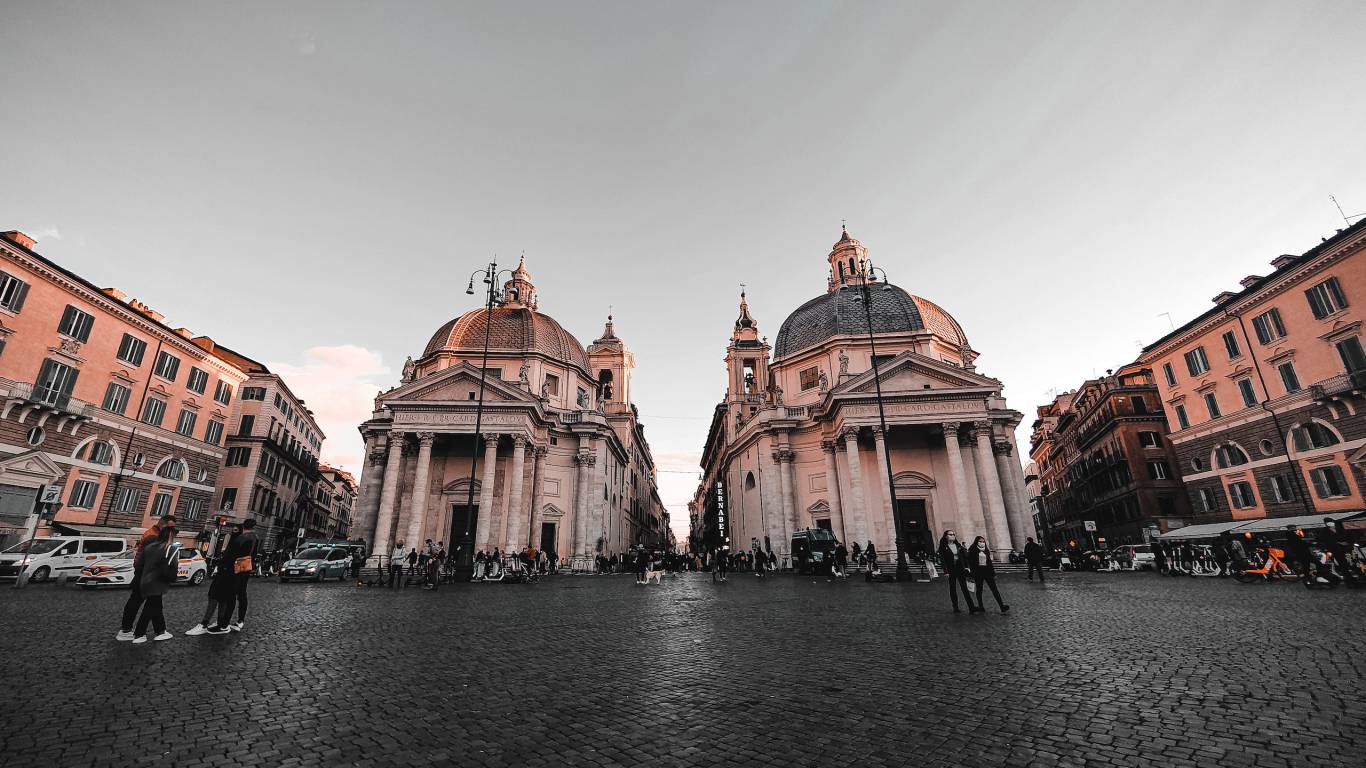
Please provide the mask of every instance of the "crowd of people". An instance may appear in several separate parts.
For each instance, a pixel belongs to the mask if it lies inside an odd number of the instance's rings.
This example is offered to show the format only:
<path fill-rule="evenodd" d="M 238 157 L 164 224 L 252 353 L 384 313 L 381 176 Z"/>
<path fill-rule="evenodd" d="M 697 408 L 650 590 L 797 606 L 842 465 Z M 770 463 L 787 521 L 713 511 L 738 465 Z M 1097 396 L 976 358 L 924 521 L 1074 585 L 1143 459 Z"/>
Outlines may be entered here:
<path fill-rule="evenodd" d="M 1312 538 L 1302 529 L 1294 525 L 1285 525 L 1282 536 L 1275 540 L 1248 532 L 1241 534 L 1227 533 L 1208 543 L 1189 540 L 1158 541 L 1153 544 L 1154 571 L 1167 576 L 1186 576 L 1209 575 L 1244 577 L 1251 574 L 1274 578 L 1280 575 L 1293 574 L 1309 586 L 1345 583 L 1349 586 L 1362 586 L 1366 560 L 1359 545 L 1351 540 L 1340 521 L 1325 517 L 1323 527 L 1318 529 Z"/>

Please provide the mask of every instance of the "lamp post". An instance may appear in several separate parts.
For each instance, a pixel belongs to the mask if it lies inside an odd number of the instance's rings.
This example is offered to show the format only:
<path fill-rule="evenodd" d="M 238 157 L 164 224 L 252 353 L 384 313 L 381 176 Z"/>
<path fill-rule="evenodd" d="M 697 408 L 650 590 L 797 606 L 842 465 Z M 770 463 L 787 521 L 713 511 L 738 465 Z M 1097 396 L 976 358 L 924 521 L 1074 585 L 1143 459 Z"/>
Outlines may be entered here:
<path fill-rule="evenodd" d="M 903 530 L 897 515 L 897 498 L 890 457 L 890 443 L 880 382 L 880 378 L 871 309 L 872 295 L 869 286 L 869 274 L 876 280 L 876 272 L 881 272 L 883 285 L 881 290 L 890 290 L 890 285 L 885 270 L 874 267 L 870 261 L 866 261 L 866 270 L 859 273 L 861 296 L 863 302 L 874 378 L 880 428 L 882 433 L 884 472 L 888 486 L 896 548 L 896 580 L 901 581 L 909 580 L 910 576 L 905 560 Z"/>
<path fill-rule="evenodd" d="M 487 365 L 493 320 L 492 311 L 495 306 L 500 306 L 507 302 L 509 293 L 515 297 L 516 289 L 512 288 L 505 292 L 496 288 L 497 279 L 505 272 L 511 273 L 511 269 L 499 271 L 496 258 L 485 267 L 472 273 L 466 291 L 466 295 L 475 295 L 474 284 L 475 276 L 480 276 L 486 286 L 486 325 L 479 376 L 475 428 L 471 452 L 470 479 L 468 490 L 466 524 L 459 543 L 459 550 L 463 553 L 456 569 L 457 577 L 466 581 L 473 577 L 474 561 L 474 487 L 482 433 L 482 415 L 484 404 Z M 492 510 L 480 510 L 480 514 L 488 514 Z"/>

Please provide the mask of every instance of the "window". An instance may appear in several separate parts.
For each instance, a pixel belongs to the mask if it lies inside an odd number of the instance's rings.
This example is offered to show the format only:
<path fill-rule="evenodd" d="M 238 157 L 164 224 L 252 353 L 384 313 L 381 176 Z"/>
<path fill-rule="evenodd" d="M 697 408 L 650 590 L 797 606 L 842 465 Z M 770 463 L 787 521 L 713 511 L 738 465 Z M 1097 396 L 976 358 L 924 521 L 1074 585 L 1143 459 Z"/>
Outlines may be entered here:
<path fill-rule="evenodd" d="M 879 370 L 881 370 L 895 358 L 895 355 L 876 355 L 871 357 L 872 368 Z"/>
<path fill-rule="evenodd" d="M 1140 445 L 1146 448 L 1157 448 L 1162 446 L 1160 433 L 1152 431 L 1140 431 L 1138 434 Z"/>
<path fill-rule="evenodd" d="M 195 481 L 202 484 L 206 482 L 209 478 L 209 469 L 206 467 L 201 467 L 195 475 Z"/>
<path fill-rule="evenodd" d="M 90 462 L 95 464 L 108 465 L 112 464 L 114 450 L 112 444 L 104 441 L 97 440 L 89 443 L 78 452 L 77 456 Z"/>
<path fill-rule="evenodd" d="M 1147 462 L 1150 479 L 1155 480 L 1162 480 L 1169 479 L 1171 475 L 1169 466 L 1166 461 L 1151 461 Z"/>
<path fill-rule="evenodd" d="M 136 367 L 142 364 L 147 346 L 145 342 L 124 332 L 117 355 L 118 359 L 127 362 Z"/>
<path fill-rule="evenodd" d="M 28 431 L 26 439 L 27 443 L 32 446 L 37 446 L 42 444 L 45 439 L 45 430 L 41 427 L 37 427 L 35 426 Z"/>
<path fill-rule="evenodd" d="M 1133 413 L 1138 414 L 1147 414 L 1148 410 L 1146 400 L 1141 396 L 1131 396 L 1130 399 Z"/>
<path fill-rule="evenodd" d="M 141 505 L 141 493 L 135 489 L 127 487 L 120 487 L 115 495 L 113 508 L 115 512 L 127 513 L 136 511 Z"/>
<path fill-rule="evenodd" d="M 1259 341 L 1263 346 L 1287 335 L 1278 310 L 1273 308 L 1252 319 L 1253 327 Z"/>
<path fill-rule="evenodd" d="M 189 409 L 182 409 L 179 416 L 176 428 L 176 432 L 185 436 L 192 436 L 197 419 L 197 414 Z"/>
<path fill-rule="evenodd" d="M 218 445 L 221 441 L 224 429 L 224 422 L 210 419 L 206 427 L 204 441 L 209 444 Z"/>
<path fill-rule="evenodd" d="M 1366 370 L 1366 356 L 1359 337 L 1354 336 L 1337 343 L 1336 347 L 1348 373 L 1353 374 Z"/>
<path fill-rule="evenodd" d="M 133 455 L 131 462 L 132 466 L 136 468 L 139 468 L 143 466 L 145 462 L 145 454 L 138 452 Z"/>
<path fill-rule="evenodd" d="M 264 401 L 265 397 L 265 389 L 262 387 L 243 387 L 240 394 L 242 400 Z"/>
<path fill-rule="evenodd" d="M 160 477 L 172 480 L 181 480 L 184 476 L 184 464 L 180 460 L 171 458 L 163 462 L 155 473 Z"/>
<path fill-rule="evenodd" d="M 1174 411 L 1180 428 L 1183 429 L 1189 428 L 1190 424 L 1186 410 L 1183 405 L 1178 404 L 1174 406 Z"/>
<path fill-rule="evenodd" d="M 1332 277 L 1305 291 L 1315 319 L 1322 319 L 1348 306 L 1336 277 Z"/>
<path fill-rule="evenodd" d="M 154 498 L 151 510 L 151 517 L 158 518 L 169 514 L 172 508 L 173 494 L 168 491 L 159 491 Z"/>
<path fill-rule="evenodd" d="M 1195 472 L 1202 472 L 1207 468 L 1202 458 L 1197 455 L 1191 458 L 1191 464 Z"/>
<path fill-rule="evenodd" d="M 88 340 L 94 319 L 93 315 L 85 312 L 71 305 L 67 305 L 58 328 L 59 332 L 84 343 Z"/>
<path fill-rule="evenodd" d="M 1249 459 L 1247 455 L 1242 449 L 1230 443 L 1219 446 L 1215 452 L 1215 459 L 1216 463 L 1219 468 L 1228 468 L 1234 466 L 1239 466 L 1248 463 Z"/>
<path fill-rule="evenodd" d="M 1240 356 L 1241 352 L 1235 333 L 1231 330 L 1226 332 L 1221 336 L 1229 359 L 1234 359 Z"/>
<path fill-rule="evenodd" d="M 1312 470 L 1310 474 L 1317 496 L 1323 499 L 1348 496 L 1350 491 L 1342 469 L 1336 465 L 1329 465 Z"/>
<path fill-rule="evenodd" d="M 502 369 L 500 368 L 482 368 L 484 377 L 487 379 L 493 379 L 502 380 Z"/>
<path fill-rule="evenodd" d="M 1259 442 L 1259 449 L 1264 456 L 1271 456 L 1276 452 L 1273 443 L 1268 439 L 1264 439 Z"/>
<path fill-rule="evenodd" d="M 251 449 L 247 447 L 234 447 L 228 449 L 225 460 L 225 466 L 247 466 L 250 459 Z"/>
<path fill-rule="evenodd" d="M 1164 375 L 1168 385 L 1173 387 L 1176 386 L 1177 382 L 1171 363 L 1163 363 L 1163 369 Z"/>
<path fill-rule="evenodd" d="M 174 381 L 178 373 L 178 368 L 181 361 L 175 356 L 163 351 L 158 354 L 157 360 L 153 371 L 159 376 L 170 381 Z"/>
<path fill-rule="evenodd" d="M 1253 385 L 1250 378 L 1243 378 L 1236 383 L 1241 396 L 1244 407 L 1254 407 L 1258 403 Z"/>
<path fill-rule="evenodd" d="M 1202 346 L 1185 353 L 1184 357 L 1190 376 L 1196 376 L 1201 375 L 1209 370 L 1209 361 Z"/>
<path fill-rule="evenodd" d="M 799 371 L 799 382 L 800 390 L 805 391 L 819 386 L 819 370 L 817 366 L 812 366 Z"/>
<path fill-rule="evenodd" d="M 68 501 L 68 506 L 77 509 L 90 509 L 93 505 L 99 489 L 99 483 L 83 479 L 79 479 L 73 485 Z"/>
<path fill-rule="evenodd" d="M 254 415 L 248 414 L 244 414 L 239 421 L 239 430 L 237 434 L 240 436 L 250 436 L 254 429 Z"/>
<path fill-rule="evenodd" d="M 187 378 L 187 388 L 191 391 L 203 395 L 207 385 L 208 375 L 205 371 L 196 367 L 192 367 Z"/>
<path fill-rule="evenodd" d="M 204 500 L 200 498 L 192 498 L 185 500 L 183 506 L 182 517 L 179 519 L 190 520 L 198 520 L 202 514 L 204 506 Z"/>
<path fill-rule="evenodd" d="M 1248 482 L 1239 482 L 1231 483 L 1228 487 L 1230 498 L 1234 507 L 1240 509 L 1246 509 L 1256 506 L 1256 499 L 1251 486 Z"/>
<path fill-rule="evenodd" d="M 237 488 L 224 488 L 220 502 L 220 510 L 230 510 L 234 507 L 237 494 Z"/>
<path fill-rule="evenodd" d="M 1204 399 L 1209 415 L 1211 419 L 1219 418 L 1221 414 L 1216 397 L 1212 391 L 1204 395 Z"/>
<path fill-rule="evenodd" d="M 166 410 L 166 402 L 156 398 L 149 398 L 146 402 L 141 419 L 142 422 L 153 426 L 161 426 Z"/>
<path fill-rule="evenodd" d="M 76 369 L 48 358 L 43 363 L 33 390 L 34 397 L 40 402 L 61 408 L 65 407 L 68 403 L 79 373 Z"/>
<path fill-rule="evenodd" d="M 21 311 L 29 286 L 26 282 L 4 272 L 0 272 L 0 306 L 16 314 Z"/>
<path fill-rule="evenodd" d="M 1311 421 L 1296 427 L 1292 430 L 1292 438 L 1297 451 L 1304 451 L 1332 446 L 1340 442 L 1337 436 L 1329 429 L 1323 425 L 1316 422 Z"/>
<path fill-rule="evenodd" d="M 232 387 L 227 383 L 220 380 L 216 386 L 214 398 L 216 402 L 225 405 L 230 404 L 232 393 Z"/>
<path fill-rule="evenodd" d="M 1281 503 L 1294 501 L 1295 497 L 1293 486 L 1288 475 L 1277 475 L 1272 477 L 1270 482 L 1275 501 Z"/>
<path fill-rule="evenodd" d="M 1280 375 L 1282 382 L 1287 394 L 1293 393 L 1299 391 L 1301 387 L 1299 380 L 1294 367 L 1293 362 L 1286 362 L 1279 365 L 1277 369 Z"/>
<path fill-rule="evenodd" d="M 121 415 L 123 415 L 128 404 L 132 392 L 129 388 L 112 381 L 107 388 L 102 407 L 107 411 Z"/>
<path fill-rule="evenodd" d="M 1198 490 L 1198 505 L 1201 511 L 1206 512 L 1213 512 L 1218 509 L 1217 500 L 1217 496 L 1211 488 L 1203 488 Z"/>

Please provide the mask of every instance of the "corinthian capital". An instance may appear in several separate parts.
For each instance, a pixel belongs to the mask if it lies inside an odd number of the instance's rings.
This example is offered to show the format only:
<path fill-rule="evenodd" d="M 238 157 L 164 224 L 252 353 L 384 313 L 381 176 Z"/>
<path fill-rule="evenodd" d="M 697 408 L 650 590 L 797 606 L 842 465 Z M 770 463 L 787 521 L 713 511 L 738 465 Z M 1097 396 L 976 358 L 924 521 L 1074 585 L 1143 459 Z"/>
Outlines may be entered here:
<path fill-rule="evenodd" d="M 1011 456 L 1014 450 L 1014 446 L 1008 439 L 998 439 L 993 442 L 993 450 L 996 455 Z"/>
<path fill-rule="evenodd" d="M 483 433 L 482 438 L 486 447 L 491 446 L 496 447 L 501 437 L 501 435 L 497 433 Z"/>
<path fill-rule="evenodd" d="M 435 432 L 420 432 L 415 434 L 421 445 L 427 446 L 431 445 L 435 438 Z"/>
<path fill-rule="evenodd" d="M 842 427 L 841 434 L 845 439 L 847 441 L 852 440 L 856 441 L 861 427 L 850 425 Z"/>
<path fill-rule="evenodd" d="M 957 434 L 961 426 L 962 426 L 960 422 L 944 422 L 941 426 L 943 430 L 946 434 Z"/>
<path fill-rule="evenodd" d="M 820 445 L 824 453 L 834 453 L 836 449 L 836 445 L 834 440 L 822 440 Z"/>

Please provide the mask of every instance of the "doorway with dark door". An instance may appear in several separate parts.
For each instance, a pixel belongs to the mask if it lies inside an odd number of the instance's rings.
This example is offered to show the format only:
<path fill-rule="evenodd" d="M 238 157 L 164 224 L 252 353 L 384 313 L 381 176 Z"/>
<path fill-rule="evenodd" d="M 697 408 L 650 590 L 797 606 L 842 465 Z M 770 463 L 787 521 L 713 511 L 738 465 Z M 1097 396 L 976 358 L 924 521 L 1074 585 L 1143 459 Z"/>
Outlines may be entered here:
<path fill-rule="evenodd" d="M 817 529 L 832 531 L 832 521 L 828 518 L 820 518 L 815 520 Z"/>
<path fill-rule="evenodd" d="M 472 568 L 474 563 L 474 541 L 478 517 L 478 505 L 470 506 L 457 504 L 451 506 L 450 545 L 448 551 L 457 568 Z"/>
<path fill-rule="evenodd" d="M 556 537 L 557 524 L 552 522 L 542 522 L 540 534 L 540 550 L 546 553 L 548 557 L 553 553 L 557 552 Z"/>
<path fill-rule="evenodd" d="M 934 540 L 928 524 L 926 499 L 897 499 L 896 523 L 904 551 L 914 557 L 920 558 L 934 551 Z"/>

